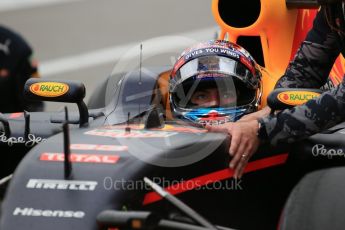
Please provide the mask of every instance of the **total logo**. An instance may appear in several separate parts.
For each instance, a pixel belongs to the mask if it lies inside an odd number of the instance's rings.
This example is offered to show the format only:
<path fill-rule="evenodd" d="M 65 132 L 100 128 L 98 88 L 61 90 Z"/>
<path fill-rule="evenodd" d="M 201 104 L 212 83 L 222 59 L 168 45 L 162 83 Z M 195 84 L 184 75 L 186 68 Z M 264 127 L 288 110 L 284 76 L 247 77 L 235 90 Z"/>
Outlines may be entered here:
<path fill-rule="evenodd" d="M 70 157 L 70 161 L 72 162 L 81 163 L 96 163 L 111 164 L 116 164 L 120 157 L 117 155 L 111 155 L 91 154 L 83 154 L 71 153 Z M 64 157 L 65 158 L 63 153 L 42 153 L 40 157 L 41 162 L 42 161 L 64 161 Z"/>
<path fill-rule="evenodd" d="M 67 210 L 69 211 L 59 210 L 51 210 L 47 209 L 43 210 L 42 209 L 26 208 L 16 207 L 14 211 L 13 212 L 13 216 L 17 216 L 36 217 L 43 217 L 62 218 L 71 218 L 80 219 L 84 218 L 85 214 L 83 211 L 73 211 Z"/>
<path fill-rule="evenodd" d="M 68 85 L 64 83 L 54 82 L 39 82 L 31 85 L 30 88 L 29 88 L 32 93 L 39 96 L 48 97 L 56 97 L 61 96 L 67 93 L 69 89 L 69 87 Z"/>
<path fill-rule="evenodd" d="M 288 92 L 283 92 L 278 94 L 277 96 L 278 100 L 286 104 L 291 105 L 300 105 L 305 103 L 309 100 L 313 99 L 321 95 L 319 93 L 304 91 L 290 91 Z"/>
<path fill-rule="evenodd" d="M 56 180 L 38 179 L 30 179 L 27 184 L 25 188 L 33 189 L 54 190 L 65 190 L 84 191 L 94 191 L 97 185 L 97 181 L 74 181 Z"/>

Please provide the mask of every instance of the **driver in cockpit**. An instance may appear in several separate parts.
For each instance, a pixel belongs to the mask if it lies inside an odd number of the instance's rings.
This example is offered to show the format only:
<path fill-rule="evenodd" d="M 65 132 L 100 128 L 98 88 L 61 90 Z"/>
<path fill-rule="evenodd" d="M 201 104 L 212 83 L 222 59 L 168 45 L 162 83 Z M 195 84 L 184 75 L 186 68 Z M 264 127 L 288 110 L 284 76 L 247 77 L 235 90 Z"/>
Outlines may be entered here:
<path fill-rule="evenodd" d="M 201 124 L 216 125 L 231 121 L 236 121 L 244 115 L 256 111 L 260 102 L 261 96 L 261 73 L 259 67 L 249 53 L 241 47 L 228 41 L 218 40 L 209 41 L 197 44 L 185 50 L 175 64 L 171 73 L 169 85 L 170 105 L 173 117 L 176 118 L 187 120 Z"/>

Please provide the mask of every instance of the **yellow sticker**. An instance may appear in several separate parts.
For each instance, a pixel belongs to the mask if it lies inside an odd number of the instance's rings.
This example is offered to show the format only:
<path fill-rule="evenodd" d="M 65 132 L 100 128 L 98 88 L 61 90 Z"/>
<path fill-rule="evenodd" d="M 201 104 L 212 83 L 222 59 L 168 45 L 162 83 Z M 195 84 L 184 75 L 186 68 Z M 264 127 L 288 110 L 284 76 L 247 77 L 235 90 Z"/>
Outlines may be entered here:
<path fill-rule="evenodd" d="M 30 91 L 34 94 L 39 96 L 48 97 L 56 97 L 61 96 L 67 93 L 69 89 L 69 87 L 68 85 L 64 83 L 54 82 L 37 82 L 39 83 L 35 83 L 30 86 Z"/>
<path fill-rule="evenodd" d="M 305 103 L 309 100 L 313 99 L 321 95 L 318 93 L 306 91 L 290 91 L 288 92 L 283 92 L 278 94 L 277 96 L 278 100 L 286 104 L 291 105 L 300 105 Z"/>

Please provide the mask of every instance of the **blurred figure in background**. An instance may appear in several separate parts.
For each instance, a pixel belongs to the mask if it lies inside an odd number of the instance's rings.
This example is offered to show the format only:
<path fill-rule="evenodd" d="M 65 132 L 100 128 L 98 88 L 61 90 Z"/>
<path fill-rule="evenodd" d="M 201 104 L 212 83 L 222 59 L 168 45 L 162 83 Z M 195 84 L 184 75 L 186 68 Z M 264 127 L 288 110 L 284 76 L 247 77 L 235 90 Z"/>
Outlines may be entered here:
<path fill-rule="evenodd" d="M 42 111 L 44 107 L 43 102 L 33 102 L 25 100 L 23 96 L 23 90 L 26 80 L 32 77 L 39 77 L 37 63 L 33 58 L 33 51 L 27 42 L 17 33 L 1 25 L 0 26 L 0 112 L 5 113 L 20 112 L 24 110 L 33 112 L 34 111 Z"/>

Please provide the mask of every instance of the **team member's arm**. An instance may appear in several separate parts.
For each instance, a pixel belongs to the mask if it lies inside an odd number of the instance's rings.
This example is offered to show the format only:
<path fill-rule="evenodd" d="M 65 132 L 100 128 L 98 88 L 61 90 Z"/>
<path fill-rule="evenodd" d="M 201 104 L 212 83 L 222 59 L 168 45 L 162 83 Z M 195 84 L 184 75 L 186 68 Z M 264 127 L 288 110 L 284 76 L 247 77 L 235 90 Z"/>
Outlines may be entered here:
<path fill-rule="evenodd" d="M 327 80 L 330 71 L 334 63 L 340 52 L 342 46 L 340 37 L 336 31 L 332 31 L 326 20 L 325 13 L 322 9 L 317 15 L 314 21 L 313 28 L 309 31 L 305 40 L 301 45 L 296 54 L 293 61 L 289 65 L 285 73 L 278 81 L 275 88 L 319 88 L 324 85 Z"/>
<path fill-rule="evenodd" d="M 335 125 L 345 120 L 345 77 L 342 83 L 330 91 L 324 93 L 319 97 L 309 101 L 305 104 L 301 106 L 297 106 L 289 110 L 285 110 L 272 117 L 267 117 L 262 119 L 262 123 L 267 133 L 267 139 L 274 145 L 281 143 L 288 143 L 305 138 Z"/>

